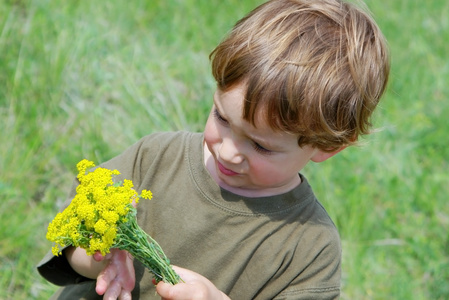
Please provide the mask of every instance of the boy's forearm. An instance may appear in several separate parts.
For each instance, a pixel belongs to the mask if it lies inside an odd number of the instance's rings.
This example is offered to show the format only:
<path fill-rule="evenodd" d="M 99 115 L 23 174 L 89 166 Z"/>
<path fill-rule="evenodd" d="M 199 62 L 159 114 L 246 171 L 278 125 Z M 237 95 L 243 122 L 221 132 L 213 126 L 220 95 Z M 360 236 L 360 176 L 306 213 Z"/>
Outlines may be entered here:
<path fill-rule="evenodd" d="M 107 260 L 100 261 L 96 261 L 92 256 L 87 255 L 85 250 L 79 247 L 77 248 L 72 246 L 67 248 L 63 251 L 66 257 L 68 262 L 74 271 L 83 276 L 87 278 L 93 279 L 97 279 L 99 274 L 105 267 L 107 263 Z"/>

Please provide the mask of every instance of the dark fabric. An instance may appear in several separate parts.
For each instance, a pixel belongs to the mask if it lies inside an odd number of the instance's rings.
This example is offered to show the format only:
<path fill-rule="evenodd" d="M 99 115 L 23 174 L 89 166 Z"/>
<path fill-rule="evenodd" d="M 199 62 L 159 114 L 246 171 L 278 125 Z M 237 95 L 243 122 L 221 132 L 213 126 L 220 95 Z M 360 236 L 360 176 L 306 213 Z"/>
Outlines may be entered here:
<path fill-rule="evenodd" d="M 57 256 L 53 256 L 51 252 L 46 254 L 46 255 L 38 265 L 37 269 L 40 274 L 56 285 L 65 286 L 63 285 L 76 284 L 81 283 L 87 281 L 94 281 L 92 280 L 80 275 L 72 269 L 64 255 Z"/>

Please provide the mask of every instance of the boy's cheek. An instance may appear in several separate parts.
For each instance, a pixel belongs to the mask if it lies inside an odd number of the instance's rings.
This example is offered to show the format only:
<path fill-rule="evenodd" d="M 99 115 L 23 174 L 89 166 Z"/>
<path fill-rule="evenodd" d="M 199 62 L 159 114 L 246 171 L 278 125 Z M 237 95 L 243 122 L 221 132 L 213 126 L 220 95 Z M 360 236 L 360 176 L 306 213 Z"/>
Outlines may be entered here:
<path fill-rule="evenodd" d="M 206 124 L 204 132 L 204 138 L 207 145 L 210 146 L 215 143 L 219 142 L 220 138 L 220 134 L 218 129 L 216 125 L 214 124 L 213 119 L 212 121 L 210 117 L 209 118 Z"/>
<path fill-rule="evenodd" d="M 209 120 L 206 124 L 204 132 L 204 138 L 205 142 L 209 147 L 213 137 L 213 131 L 210 124 L 209 125 Z"/>

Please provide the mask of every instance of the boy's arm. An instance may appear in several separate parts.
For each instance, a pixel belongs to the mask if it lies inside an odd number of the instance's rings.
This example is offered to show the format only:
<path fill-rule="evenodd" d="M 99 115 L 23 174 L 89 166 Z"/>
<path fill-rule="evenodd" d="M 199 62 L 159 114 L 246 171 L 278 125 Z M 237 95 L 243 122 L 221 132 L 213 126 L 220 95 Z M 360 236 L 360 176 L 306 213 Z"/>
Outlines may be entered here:
<path fill-rule="evenodd" d="M 70 246 L 63 250 L 63 255 L 65 255 L 68 262 L 74 271 L 83 276 L 90 279 L 96 279 L 100 273 L 106 266 L 108 261 L 104 260 L 99 261 L 95 260 L 93 256 L 88 256 L 85 250 L 81 248 L 77 248 L 72 246 Z"/>

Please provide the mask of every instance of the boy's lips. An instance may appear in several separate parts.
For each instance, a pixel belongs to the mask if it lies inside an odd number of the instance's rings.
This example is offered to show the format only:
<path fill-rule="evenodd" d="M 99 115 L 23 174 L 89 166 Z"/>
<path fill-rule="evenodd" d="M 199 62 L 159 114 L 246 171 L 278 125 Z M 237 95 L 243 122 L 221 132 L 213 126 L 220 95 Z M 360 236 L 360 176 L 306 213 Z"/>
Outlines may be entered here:
<path fill-rule="evenodd" d="M 222 165 L 218 160 L 217 163 L 218 168 L 222 174 L 226 175 L 227 176 L 232 176 L 239 175 L 239 173 L 233 171 L 229 169 L 228 169 Z"/>

